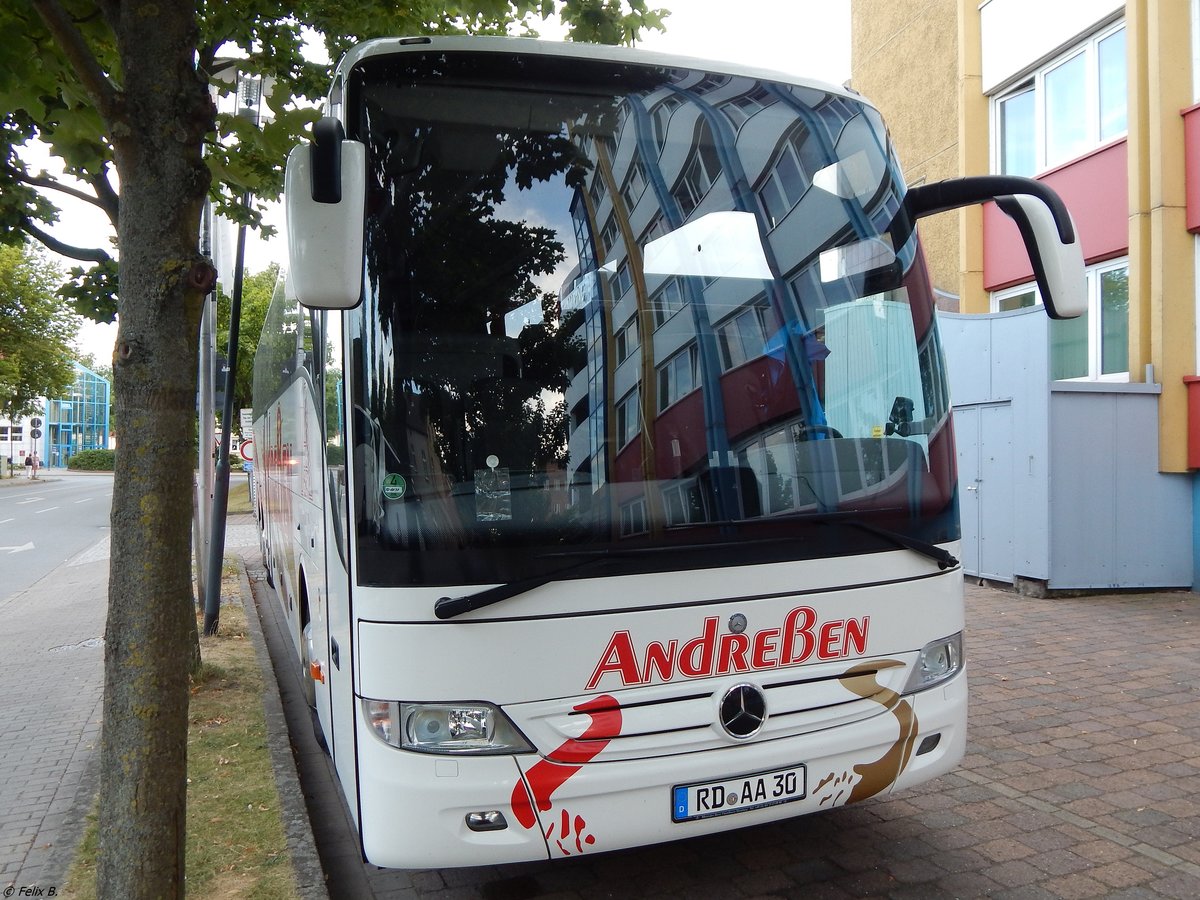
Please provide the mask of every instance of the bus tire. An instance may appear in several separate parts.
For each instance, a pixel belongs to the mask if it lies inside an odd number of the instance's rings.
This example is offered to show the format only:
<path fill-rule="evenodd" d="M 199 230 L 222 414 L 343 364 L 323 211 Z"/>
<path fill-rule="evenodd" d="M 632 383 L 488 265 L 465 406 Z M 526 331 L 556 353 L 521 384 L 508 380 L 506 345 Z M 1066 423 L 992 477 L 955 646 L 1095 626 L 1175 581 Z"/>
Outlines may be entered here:
<path fill-rule="evenodd" d="M 312 658 L 311 644 L 312 632 L 311 622 L 306 622 L 303 629 L 301 641 L 301 678 L 302 688 L 305 700 L 310 709 L 315 710 L 316 692 L 311 666 Z"/>
<path fill-rule="evenodd" d="M 317 711 L 314 706 L 310 711 L 314 738 L 318 746 L 327 756 L 330 755 L 328 744 L 322 728 Z"/>
<path fill-rule="evenodd" d="M 274 587 L 274 580 L 271 570 L 269 548 L 266 531 L 264 516 L 260 505 L 257 517 L 259 527 L 260 551 L 262 563 L 264 569 L 266 573 L 266 579 L 269 586 Z"/>

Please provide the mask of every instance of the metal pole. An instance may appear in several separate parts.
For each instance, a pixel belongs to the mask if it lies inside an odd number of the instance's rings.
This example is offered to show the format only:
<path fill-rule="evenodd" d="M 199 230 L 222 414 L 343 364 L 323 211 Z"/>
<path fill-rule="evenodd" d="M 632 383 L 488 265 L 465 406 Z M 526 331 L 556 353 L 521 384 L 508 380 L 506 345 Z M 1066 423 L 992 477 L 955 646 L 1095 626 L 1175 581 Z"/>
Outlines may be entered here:
<path fill-rule="evenodd" d="M 211 539 L 209 544 L 204 616 L 204 632 L 206 636 L 216 634 L 219 625 L 221 573 L 223 562 L 229 487 L 231 438 L 233 427 L 233 407 L 237 367 L 246 234 L 246 224 L 239 224 L 234 267 L 234 281 L 231 303 L 226 379 L 221 425 L 222 430 L 221 443 L 218 451 L 211 511 Z M 258 128 L 261 109 L 263 81 L 255 76 L 239 77 L 237 83 L 238 101 L 243 104 L 238 114 L 250 118 Z M 247 190 L 243 196 L 243 206 L 249 210 L 252 195 Z"/>
<path fill-rule="evenodd" d="M 233 426 L 233 412 L 243 280 L 243 269 L 246 234 L 246 225 L 239 225 L 235 259 L 234 282 L 231 304 L 225 391 L 221 423 L 222 433 L 216 468 L 213 498 L 207 581 L 206 588 L 204 632 L 206 636 L 216 634 L 219 625 L 221 573 L 225 540 L 225 528 L 228 503 L 231 437 Z M 250 201 L 248 192 L 243 199 L 248 208 Z"/>
<path fill-rule="evenodd" d="M 198 480 L 194 505 L 193 536 L 198 608 L 203 609 L 206 597 L 209 539 L 209 514 L 212 498 L 214 429 L 213 420 L 216 296 L 215 289 L 205 298 L 200 327 L 197 413 L 198 417 L 198 436 L 197 459 Z M 213 258 L 213 217 L 211 204 L 205 203 L 201 251 L 208 258 Z"/>
<path fill-rule="evenodd" d="M 205 301 L 201 322 L 198 418 L 198 480 L 194 524 L 198 603 L 203 607 L 206 593 L 210 530 L 210 513 L 213 489 L 213 449 L 215 437 L 213 420 L 216 294 L 212 293 Z"/>

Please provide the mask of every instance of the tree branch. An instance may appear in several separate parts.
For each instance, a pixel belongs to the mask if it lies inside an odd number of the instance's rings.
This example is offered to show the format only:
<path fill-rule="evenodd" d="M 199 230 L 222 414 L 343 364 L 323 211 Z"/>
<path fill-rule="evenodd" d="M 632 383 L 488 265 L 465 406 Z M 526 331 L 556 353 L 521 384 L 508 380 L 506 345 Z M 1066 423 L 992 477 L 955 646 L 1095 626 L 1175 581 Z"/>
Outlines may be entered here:
<path fill-rule="evenodd" d="M 57 191 L 91 204 L 107 211 L 104 204 L 98 197 L 60 183 L 56 179 L 30 176 L 17 174 L 16 180 L 29 185 Z"/>
<path fill-rule="evenodd" d="M 216 58 L 217 52 L 217 46 L 214 44 L 208 44 L 198 48 L 197 59 L 197 66 L 198 70 L 207 75 L 210 71 Z"/>
<path fill-rule="evenodd" d="M 97 173 L 87 175 L 86 180 L 93 188 L 114 229 L 117 227 L 120 202 L 119 197 L 108 178 L 109 167 L 108 163 L 103 163 L 101 171 Z"/>
<path fill-rule="evenodd" d="M 51 250 L 61 255 L 80 261 L 100 263 L 112 259 L 108 253 L 100 249 L 94 249 L 78 248 L 67 244 L 55 238 L 35 225 L 29 218 L 24 218 L 21 223 L 21 228 Z"/>
<path fill-rule="evenodd" d="M 33 5 L 52 36 L 61 49 L 103 117 L 110 123 L 116 121 L 118 116 L 119 95 L 69 15 L 57 0 L 31 0 Z"/>

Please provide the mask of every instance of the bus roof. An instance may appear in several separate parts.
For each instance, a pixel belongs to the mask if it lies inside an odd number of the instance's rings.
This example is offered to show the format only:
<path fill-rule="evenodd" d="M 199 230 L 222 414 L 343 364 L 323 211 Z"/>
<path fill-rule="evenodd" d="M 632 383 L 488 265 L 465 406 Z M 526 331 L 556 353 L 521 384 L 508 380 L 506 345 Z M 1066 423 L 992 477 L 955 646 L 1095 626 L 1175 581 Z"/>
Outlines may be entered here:
<path fill-rule="evenodd" d="M 409 52 L 425 52 L 432 50 L 507 53 L 516 52 L 579 59 L 589 59 L 622 63 L 692 69 L 773 81 L 815 89 L 855 99 L 873 105 L 855 91 L 819 80 L 779 71 L 744 65 L 732 62 L 677 55 L 627 47 L 578 42 L 550 41 L 526 38 L 494 36 L 417 36 L 372 39 L 354 46 L 339 61 L 335 71 L 335 83 L 360 61 L 368 57 Z"/>

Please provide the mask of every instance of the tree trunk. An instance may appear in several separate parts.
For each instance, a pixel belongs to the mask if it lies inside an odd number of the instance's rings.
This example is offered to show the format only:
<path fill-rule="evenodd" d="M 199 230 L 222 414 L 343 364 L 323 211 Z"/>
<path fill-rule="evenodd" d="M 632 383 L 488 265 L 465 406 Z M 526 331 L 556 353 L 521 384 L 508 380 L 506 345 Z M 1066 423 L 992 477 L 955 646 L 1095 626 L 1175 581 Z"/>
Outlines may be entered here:
<path fill-rule="evenodd" d="M 124 69 L 119 121 L 109 123 L 121 187 L 119 224 L 119 328 L 114 359 L 114 415 L 119 439 L 111 520 L 112 538 L 106 642 L 97 893 L 102 898 L 170 897 L 183 895 L 189 669 L 194 629 L 190 561 L 190 538 L 198 324 L 202 300 L 211 280 L 211 267 L 198 256 L 199 217 L 210 178 L 200 154 L 203 135 L 212 126 L 212 103 L 194 67 L 195 4 L 166 0 L 156 5 L 114 4 L 114 28 Z"/>

